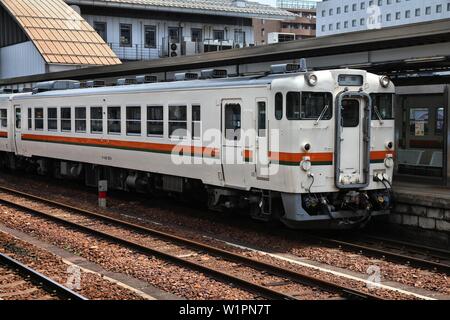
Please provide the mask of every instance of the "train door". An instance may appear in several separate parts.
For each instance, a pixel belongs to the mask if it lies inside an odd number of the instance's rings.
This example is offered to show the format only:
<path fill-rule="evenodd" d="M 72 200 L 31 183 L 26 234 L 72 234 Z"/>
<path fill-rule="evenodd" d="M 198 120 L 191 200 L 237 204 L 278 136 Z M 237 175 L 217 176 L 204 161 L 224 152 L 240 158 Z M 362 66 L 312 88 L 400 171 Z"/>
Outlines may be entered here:
<path fill-rule="evenodd" d="M 222 101 L 222 145 L 221 156 L 223 172 L 224 185 L 241 188 L 244 184 L 244 151 L 243 144 L 242 121 L 243 107 L 242 100 L 238 99 L 227 99 Z"/>
<path fill-rule="evenodd" d="M 261 180 L 269 180 L 269 129 L 269 125 L 267 117 L 267 99 L 257 99 L 256 101 L 257 111 L 256 109 L 257 114 L 256 125 L 257 130 L 256 135 L 256 146 L 255 150 L 256 172 L 257 178 Z"/>
<path fill-rule="evenodd" d="M 21 154 L 20 144 L 22 136 L 22 107 L 19 105 L 14 105 L 14 122 L 13 126 L 14 136 L 14 150 L 17 154 Z"/>
<path fill-rule="evenodd" d="M 368 108 L 367 103 L 371 99 L 360 93 L 344 93 L 339 100 L 337 116 L 336 137 L 336 186 L 341 189 L 362 188 L 367 186 L 369 182 L 368 172 L 370 165 L 370 108 Z"/>

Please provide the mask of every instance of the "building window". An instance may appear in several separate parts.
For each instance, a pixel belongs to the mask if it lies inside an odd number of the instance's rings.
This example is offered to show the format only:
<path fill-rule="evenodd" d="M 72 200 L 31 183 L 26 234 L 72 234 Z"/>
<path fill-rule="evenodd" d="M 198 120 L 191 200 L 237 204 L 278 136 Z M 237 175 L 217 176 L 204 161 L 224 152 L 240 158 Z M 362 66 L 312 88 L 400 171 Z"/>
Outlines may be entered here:
<path fill-rule="evenodd" d="M 32 112 L 32 108 L 28 108 L 28 129 L 31 130 L 33 129 L 33 125 Z"/>
<path fill-rule="evenodd" d="M 226 104 L 225 109 L 225 139 L 232 141 L 237 141 L 241 139 L 241 104 Z"/>
<path fill-rule="evenodd" d="M 430 7 L 426 7 L 426 13 L 425 11 L 426 15 L 431 15 L 432 8 Z"/>
<path fill-rule="evenodd" d="M 148 106 L 147 109 L 147 135 L 150 136 L 163 136 L 164 134 L 164 110 L 163 106 Z"/>
<path fill-rule="evenodd" d="M 201 135 L 201 106 L 199 105 L 192 105 L 192 138 L 195 139 L 200 139 Z"/>
<path fill-rule="evenodd" d="M 168 30 L 168 34 L 170 43 L 180 43 L 180 28 L 178 27 L 169 27 Z"/>
<path fill-rule="evenodd" d="M 0 112 L 0 126 L 2 129 L 6 129 L 8 127 L 7 110 L 8 109 L 1 109 Z"/>
<path fill-rule="evenodd" d="M 396 12 L 396 20 L 400 20 L 401 18 L 401 12 Z"/>
<path fill-rule="evenodd" d="M 333 9 L 329 9 L 329 16 L 332 16 L 333 14 Z"/>
<path fill-rule="evenodd" d="M 90 111 L 91 119 L 91 133 L 98 134 L 104 133 L 103 132 L 103 112 L 102 107 L 91 107 Z"/>
<path fill-rule="evenodd" d="M 442 107 L 440 107 L 436 109 L 436 130 L 435 134 L 438 135 L 443 135 L 444 131 L 444 108 Z"/>
<path fill-rule="evenodd" d="M 325 33 L 325 25 L 322 25 L 321 29 L 323 33 L 324 31 Z"/>
<path fill-rule="evenodd" d="M 224 30 L 213 30 L 213 39 L 215 40 L 224 41 L 225 39 L 225 35 Z"/>
<path fill-rule="evenodd" d="M 365 18 L 361 18 L 360 21 L 360 25 L 363 26 L 365 25 Z"/>
<path fill-rule="evenodd" d="M 94 29 L 100 36 L 106 43 L 107 41 L 107 23 L 103 22 L 94 22 Z"/>
<path fill-rule="evenodd" d="M 450 3 L 448 3 L 447 6 L 447 11 L 450 11 Z"/>
<path fill-rule="evenodd" d="M 187 106 L 169 106 L 169 137 L 186 137 L 187 133 Z"/>
<path fill-rule="evenodd" d="M 108 123 L 107 121 L 107 126 L 108 134 L 121 134 L 121 107 L 108 107 L 107 110 L 108 118 L 107 116 Z"/>
<path fill-rule="evenodd" d="M 120 46 L 123 47 L 131 47 L 132 45 L 132 25 L 130 24 L 120 24 Z"/>
<path fill-rule="evenodd" d="M 344 7 L 344 12 L 347 13 L 349 12 L 349 7 L 350 6 L 346 5 Z"/>
<path fill-rule="evenodd" d="M 411 16 L 411 12 L 412 11 L 408 10 L 406 11 L 405 12 L 405 18 L 410 18 Z"/>
<path fill-rule="evenodd" d="M 382 0 L 378 0 L 378 6 L 382 6 L 383 5 L 383 1 Z"/>
<path fill-rule="evenodd" d="M 349 23 L 350 22 L 346 21 L 344 23 L 344 28 L 347 29 L 349 25 Z"/>
<path fill-rule="evenodd" d="M 203 40 L 203 34 L 202 29 L 196 28 L 192 28 L 191 31 L 191 41 L 196 42 L 202 42 Z M 264 29 L 262 29 L 262 33 L 264 36 Z"/>
<path fill-rule="evenodd" d="M 419 8 L 418 7 L 415 11 L 415 16 L 417 17 L 421 15 L 421 9 Z"/>
<path fill-rule="evenodd" d="M 386 17 L 386 21 L 388 21 L 388 22 L 392 20 L 392 15 L 391 14 L 387 14 Z"/>
<path fill-rule="evenodd" d="M 156 26 L 145 26 L 145 47 L 148 48 L 155 48 L 157 47 L 156 40 Z"/>
<path fill-rule="evenodd" d="M 336 14 L 341 14 L 341 7 L 338 7 L 336 10 Z"/>
<path fill-rule="evenodd" d="M 86 131 L 86 108 L 84 107 L 76 107 L 75 110 L 75 130 L 76 132 L 85 133 Z"/>
<path fill-rule="evenodd" d="M 410 131 L 411 135 L 416 136 L 424 136 L 428 135 L 429 129 L 429 109 L 427 108 L 411 108 L 410 111 Z"/>
<path fill-rule="evenodd" d="M 352 26 L 355 27 L 357 26 L 357 20 L 355 19 L 353 20 L 352 21 Z"/>
<path fill-rule="evenodd" d="M 57 131 L 57 108 L 48 108 L 47 113 L 48 131 Z"/>
<path fill-rule="evenodd" d="M 365 2 L 361 2 L 360 7 L 361 10 L 365 10 Z"/>
<path fill-rule="evenodd" d="M 235 30 L 234 35 L 234 42 L 237 44 L 245 44 L 246 42 L 246 33 L 241 30 Z"/>
<path fill-rule="evenodd" d="M 436 6 L 436 13 L 442 13 L 442 5 L 440 4 Z"/>
<path fill-rule="evenodd" d="M 61 108 L 61 130 L 70 132 L 71 130 L 71 108 Z"/>
<path fill-rule="evenodd" d="M 35 126 L 35 130 L 43 130 L 44 128 L 44 112 L 43 108 L 37 108 L 34 110 Z"/>
<path fill-rule="evenodd" d="M 141 135 L 142 131 L 141 130 L 141 107 L 139 106 L 135 106 L 131 107 L 127 107 L 126 110 L 126 123 L 127 135 Z"/>

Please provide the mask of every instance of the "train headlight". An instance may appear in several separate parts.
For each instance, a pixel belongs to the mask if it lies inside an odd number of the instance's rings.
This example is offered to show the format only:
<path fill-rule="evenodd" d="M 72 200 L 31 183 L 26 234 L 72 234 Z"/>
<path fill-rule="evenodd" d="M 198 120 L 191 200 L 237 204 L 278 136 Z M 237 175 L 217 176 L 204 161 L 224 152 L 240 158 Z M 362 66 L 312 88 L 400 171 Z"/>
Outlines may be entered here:
<path fill-rule="evenodd" d="M 305 143 L 303 146 L 303 150 L 307 152 L 309 152 L 311 149 L 311 144 L 309 143 Z"/>
<path fill-rule="evenodd" d="M 387 76 L 384 76 L 380 77 L 380 83 L 383 88 L 388 88 L 391 82 L 390 78 Z"/>
<path fill-rule="evenodd" d="M 393 142 L 391 141 L 387 141 L 385 145 L 387 149 L 392 150 L 394 146 Z"/>
<path fill-rule="evenodd" d="M 318 82 L 318 77 L 314 74 L 310 73 L 305 75 L 306 82 L 307 82 L 309 86 L 316 86 Z"/>
<path fill-rule="evenodd" d="M 311 157 L 303 157 L 303 159 L 301 163 L 301 165 L 300 163 L 302 169 L 307 172 L 311 170 L 312 164 L 310 158 Z"/>
<path fill-rule="evenodd" d="M 387 156 L 384 161 L 385 166 L 388 168 L 392 168 L 394 165 L 394 160 L 392 155 L 387 155 Z"/>

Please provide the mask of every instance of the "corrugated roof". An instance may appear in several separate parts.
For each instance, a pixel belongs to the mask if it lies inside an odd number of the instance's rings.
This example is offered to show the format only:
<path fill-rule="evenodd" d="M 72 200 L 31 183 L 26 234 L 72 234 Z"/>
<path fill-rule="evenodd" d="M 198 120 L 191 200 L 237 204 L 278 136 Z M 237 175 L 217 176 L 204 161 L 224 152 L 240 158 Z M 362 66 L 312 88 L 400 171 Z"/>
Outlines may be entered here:
<path fill-rule="evenodd" d="M 72 4 L 102 6 L 123 7 L 137 8 L 150 10 L 173 11 L 193 13 L 204 14 L 222 15 L 240 17 L 275 19 L 284 19 L 297 16 L 288 11 L 255 2 L 242 0 L 64 0 L 68 3 Z"/>
<path fill-rule="evenodd" d="M 29 38 L 34 44 L 46 62 L 50 64 L 59 64 L 94 65 L 101 66 L 122 64 L 115 54 L 97 33 L 83 18 L 62 0 L 0 0 L 0 2 L 23 29 Z"/>

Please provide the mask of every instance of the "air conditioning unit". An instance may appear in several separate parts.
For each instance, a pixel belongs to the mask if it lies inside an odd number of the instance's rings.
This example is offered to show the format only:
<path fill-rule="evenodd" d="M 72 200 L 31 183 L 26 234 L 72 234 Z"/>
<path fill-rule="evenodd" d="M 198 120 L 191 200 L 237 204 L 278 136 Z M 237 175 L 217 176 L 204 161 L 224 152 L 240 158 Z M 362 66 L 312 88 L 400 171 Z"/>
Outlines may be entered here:
<path fill-rule="evenodd" d="M 169 46 L 169 57 L 176 57 L 181 56 L 181 44 L 179 43 L 170 43 Z"/>
<path fill-rule="evenodd" d="M 187 56 L 202 53 L 199 49 L 198 47 L 199 47 L 196 42 L 188 41 L 183 41 L 182 46 L 182 54 Z M 201 45 L 200 47 L 202 47 Z"/>

